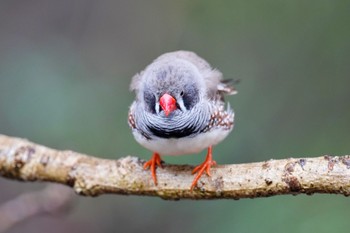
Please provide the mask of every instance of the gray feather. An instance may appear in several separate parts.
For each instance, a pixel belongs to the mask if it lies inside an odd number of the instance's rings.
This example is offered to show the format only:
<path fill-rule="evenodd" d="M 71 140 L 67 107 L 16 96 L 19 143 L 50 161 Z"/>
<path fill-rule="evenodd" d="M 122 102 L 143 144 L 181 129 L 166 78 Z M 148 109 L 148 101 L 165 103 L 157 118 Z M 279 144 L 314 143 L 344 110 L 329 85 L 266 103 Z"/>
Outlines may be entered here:
<path fill-rule="evenodd" d="M 208 129 L 208 125 L 214 112 L 222 108 L 224 104 L 223 94 L 234 94 L 237 92 L 233 85 L 233 82 L 223 80 L 221 72 L 211 67 L 208 62 L 201 58 L 193 52 L 185 51 L 177 51 L 175 52 L 165 53 L 156 59 L 141 72 L 133 77 L 130 87 L 131 90 L 136 92 L 136 99 L 130 110 L 137 130 L 147 138 L 160 137 L 171 138 L 188 137 L 192 137 Z M 178 108 L 173 112 L 171 116 L 166 117 L 163 112 L 159 111 L 159 97 L 165 93 L 169 93 L 175 98 L 178 104 Z M 229 120 L 233 122 L 233 111 L 229 108 L 227 113 Z"/>

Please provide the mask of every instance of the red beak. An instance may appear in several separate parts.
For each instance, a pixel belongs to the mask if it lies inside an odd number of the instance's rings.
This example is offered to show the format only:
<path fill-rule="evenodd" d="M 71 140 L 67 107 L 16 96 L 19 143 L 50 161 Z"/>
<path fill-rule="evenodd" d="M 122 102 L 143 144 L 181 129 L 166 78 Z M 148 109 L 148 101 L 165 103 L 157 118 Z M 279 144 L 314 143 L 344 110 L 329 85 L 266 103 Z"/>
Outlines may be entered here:
<path fill-rule="evenodd" d="M 160 105 L 164 112 L 167 117 L 171 112 L 172 112 L 177 109 L 176 104 L 176 99 L 170 95 L 166 93 L 162 95 L 159 101 Z"/>

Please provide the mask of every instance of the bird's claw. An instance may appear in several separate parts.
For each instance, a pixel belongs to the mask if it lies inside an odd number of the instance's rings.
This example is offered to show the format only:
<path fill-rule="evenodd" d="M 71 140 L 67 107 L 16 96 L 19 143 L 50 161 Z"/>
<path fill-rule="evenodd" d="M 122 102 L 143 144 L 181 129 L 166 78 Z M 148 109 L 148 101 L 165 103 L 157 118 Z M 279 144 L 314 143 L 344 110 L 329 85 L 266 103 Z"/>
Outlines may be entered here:
<path fill-rule="evenodd" d="M 212 158 L 212 147 L 209 147 L 208 150 L 207 156 L 204 162 L 201 164 L 197 166 L 192 170 L 192 174 L 198 173 L 197 174 L 194 179 L 191 186 L 191 192 L 197 184 L 198 181 L 204 172 L 205 171 L 209 177 L 210 176 L 211 176 L 210 170 L 211 166 L 216 165 L 216 160 L 215 162 Z"/>
<path fill-rule="evenodd" d="M 157 184 L 156 170 L 157 166 L 158 166 L 162 168 L 162 161 L 159 154 L 158 153 L 154 153 L 150 160 L 145 163 L 144 162 L 143 168 L 146 169 L 150 168 L 153 180 L 155 184 L 156 186 Z"/>

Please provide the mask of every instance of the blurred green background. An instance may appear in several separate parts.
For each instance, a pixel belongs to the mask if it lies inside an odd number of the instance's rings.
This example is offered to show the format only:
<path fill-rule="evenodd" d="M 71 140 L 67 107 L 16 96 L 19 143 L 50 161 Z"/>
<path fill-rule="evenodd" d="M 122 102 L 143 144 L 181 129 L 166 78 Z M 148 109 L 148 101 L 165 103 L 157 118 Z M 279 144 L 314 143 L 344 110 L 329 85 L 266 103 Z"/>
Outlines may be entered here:
<path fill-rule="evenodd" d="M 241 79 L 238 95 L 227 98 L 236 112 L 236 126 L 230 136 L 214 149 L 214 158 L 219 164 L 251 162 L 282 158 L 350 154 L 350 76 L 350 1 L 344 1 L 170 1 L 67 1 L 40 0 L 20 1 L 0 1 L 0 133 L 23 138 L 54 148 L 73 150 L 106 158 L 117 158 L 128 155 L 149 159 L 151 153 L 135 143 L 127 124 L 128 107 L 135 96 L 127 90 L 132 76 L 162 53 L 181 49 L 194 51 L 224 73 L 225 78 Z M 334 195 L 284 196 L 248 200 L 182 201 L 164 201 L 158 198 L 106 195 L 96 198 L 78 197 L 70 212 L 62 216 L 39 216 L 15 226 L 10 232 L 163 232 L 347 232 L 350 228 L 348 198 Z M 0 204 L 21 193 L 42 189 L 46 184 L 22 183 L 0 178 Z M 205 152 L 198 155 L 164 158 L 165 162 L 181 164 L 196 164 L 204 160 Z"/>

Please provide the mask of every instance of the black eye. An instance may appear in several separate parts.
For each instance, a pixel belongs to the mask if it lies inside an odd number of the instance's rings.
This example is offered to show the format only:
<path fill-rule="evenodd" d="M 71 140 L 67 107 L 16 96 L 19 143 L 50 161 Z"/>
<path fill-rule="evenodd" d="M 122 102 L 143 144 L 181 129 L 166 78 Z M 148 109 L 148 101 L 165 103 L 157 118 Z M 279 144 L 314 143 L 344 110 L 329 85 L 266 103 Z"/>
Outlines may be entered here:
<path fill-rule="evenodd" d="M 181 91 L 180 96 L 182 97 L 184 95 L 184 91 Z"/>
<path fill-rule="evenodd" d="M 186 87 L 186 93 L 181 92 L 184 94 L 182 96 L 184 104 L 187 110 L 191 109 L 199 100 L 198 91 L 198 89 L 193 85 Z"/>
<path fill-rule="evenodd" d="M 155 107 L 156 99 L 153 93 L 149 92 L 150 91 L 145 91 L 144 94 L 144 99 L 146 107 L 146 110 L 153 113 L 156 113 Z"/>

